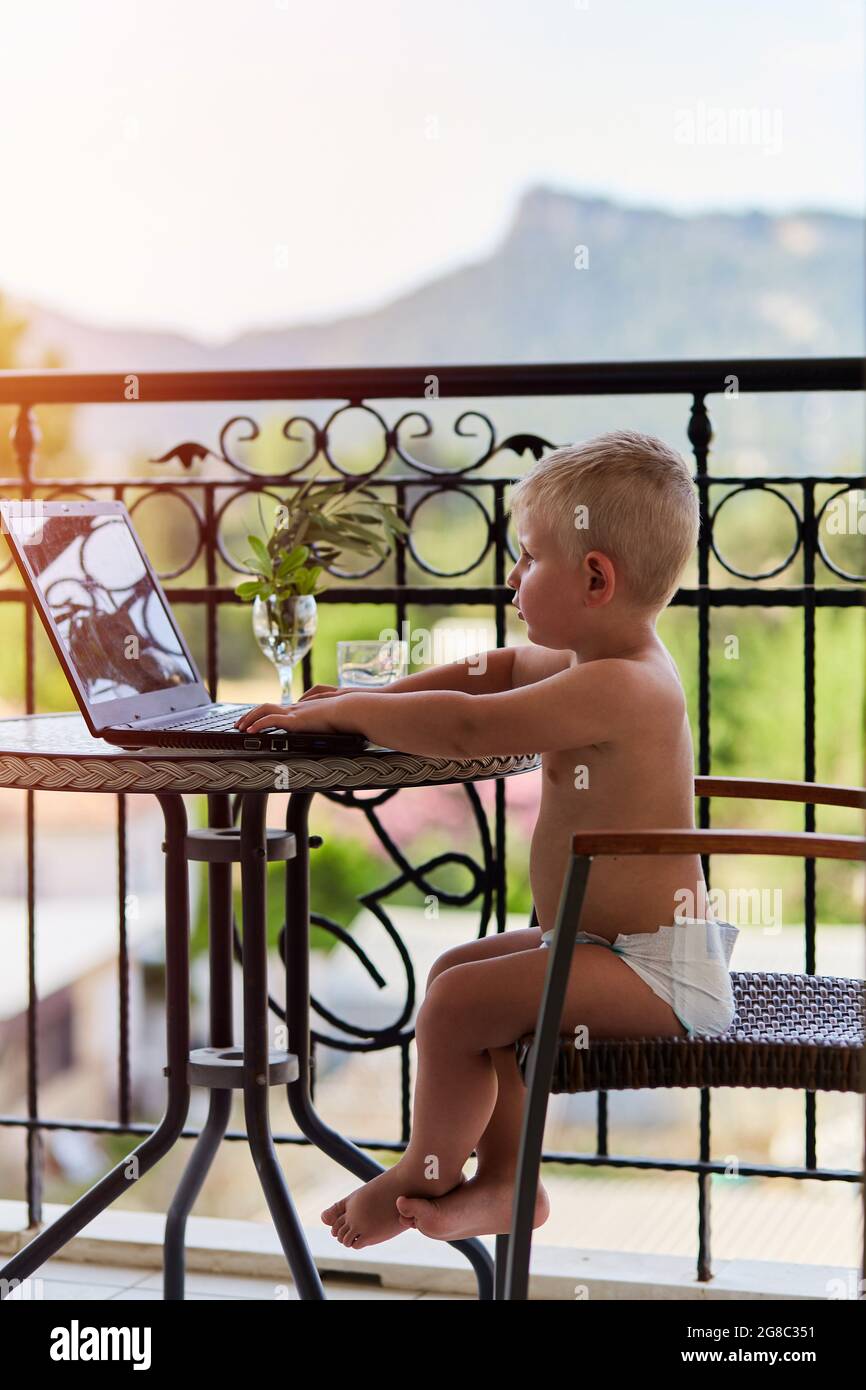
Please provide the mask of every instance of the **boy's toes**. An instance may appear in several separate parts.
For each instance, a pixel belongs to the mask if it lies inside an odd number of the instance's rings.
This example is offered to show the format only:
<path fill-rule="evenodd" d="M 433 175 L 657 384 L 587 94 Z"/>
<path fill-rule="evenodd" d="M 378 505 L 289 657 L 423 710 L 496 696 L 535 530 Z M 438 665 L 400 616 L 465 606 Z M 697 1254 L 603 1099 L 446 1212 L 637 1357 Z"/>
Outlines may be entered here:
<path fill-rule="evenodd" d="M 328 1225 L 333 1227 L 338 1217 L 344 1213 L 345 1209 L 345 1199 L 340 1199 L 321 1213 L 321 1218 L 324 1224 Z"/>
<path fill-rule="evenodd" d="M 396 1198 L 396 1204 L 398 1211 L 402 1216 L 413 1219 L 417 1219 L 418 1215 L 429 1210 L 432 1204 L 430 1199 L 401 1195 Z"/>
<path fill-rule="evenodd" d="M 396 1203 L 401 1223 L 408 1227 L 422 1229 L 419 1220 L 429 1219 L 435 1209 L 429 1199 L 401 1196 L 397 1198 Z"/>

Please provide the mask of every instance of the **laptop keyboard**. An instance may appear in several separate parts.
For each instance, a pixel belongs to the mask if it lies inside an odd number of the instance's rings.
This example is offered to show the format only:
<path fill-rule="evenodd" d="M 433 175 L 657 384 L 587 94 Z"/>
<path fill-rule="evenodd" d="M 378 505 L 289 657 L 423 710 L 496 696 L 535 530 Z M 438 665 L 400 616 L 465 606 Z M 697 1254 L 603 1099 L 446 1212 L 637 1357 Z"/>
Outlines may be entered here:
<path fill-rule="evenodd" d="M 178 722 L 174 722 L 169 726 L 171 730 L 216 732 L 233 731 L 239 733 L 234 727 L 236 719 L 244 712 L 255 707 L 250 705 L 234 707 L 230 710 L 216 710 L 195 715 Z"/>

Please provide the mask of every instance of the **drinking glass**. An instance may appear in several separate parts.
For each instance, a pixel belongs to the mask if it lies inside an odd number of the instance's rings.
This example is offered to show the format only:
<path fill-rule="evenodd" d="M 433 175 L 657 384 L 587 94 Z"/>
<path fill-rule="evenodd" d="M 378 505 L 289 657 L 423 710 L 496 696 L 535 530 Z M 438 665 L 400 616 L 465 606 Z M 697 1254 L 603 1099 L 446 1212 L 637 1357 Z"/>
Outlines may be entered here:
<path fill-rule="evenodd" d="M 406 674 L 408 666 L 408 642 L 398 640 L 356 640 L 338 641 L 337 649 L 338 687 L 345 688 L 371 689 L 384 687 L 391 684 Z"/>

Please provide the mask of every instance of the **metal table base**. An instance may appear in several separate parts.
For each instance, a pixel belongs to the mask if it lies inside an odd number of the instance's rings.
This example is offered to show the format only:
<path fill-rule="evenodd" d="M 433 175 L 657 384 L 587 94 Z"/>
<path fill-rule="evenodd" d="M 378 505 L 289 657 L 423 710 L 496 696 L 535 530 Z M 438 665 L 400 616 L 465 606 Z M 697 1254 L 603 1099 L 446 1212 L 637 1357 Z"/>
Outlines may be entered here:
<path fill-rule="evenodd" d="M 247 1137 L 257 1173 L 300 1299 L 322 1299 L 326 1296 L 277 1156 L 270 1125 L 268 1091 L 271 1084 L 286 1084 L 292 1116 L 310 1142 L 364 1182 L 384 1171 L 384 1167 L 324 1122 L 313 1107 L 310 1092 L 309 956 L 309 853 L 308 814 L 313 792 L 295 791 L 290 796 L 285 833 L 266 829 L 267 791 L 242 792 L 240 829 L 234 828 L 228 793 L 209 794 L 209 830 L 189 832 L 182 794 L 156 792 L 164 814 L 166 966 L 167 1096 L 165 1112 L 156 1130 L 0 1269 L 0 1298 L 31 1275 L 161 1159 L 179 1140 L 187 1118 L 192 1083 L 211 1087 L 209 1112 L 167 1213 L 164 1243 L 164 1300 L 184 1299 L 186 1221 L 228 1127 L 232 1090 L 243 1088 Z M 190 1053 L 189 982 L 189 903 L 188 860 L 208 862 L 209 892 L 210 1048 Z M 286 862 L 286 1052 L 270 1049 L 267 962 L 267 860 Z M 231 865 L 240 861 L 242 885 L 244 1046 L 236 1049 L 232 1035 L 232 923 Z M 490 1254 L 478 1239 L 448 1242 L 467 1257 L 475 1271 L 479 1300 L 493 1300 L 494 1269 Z"/>

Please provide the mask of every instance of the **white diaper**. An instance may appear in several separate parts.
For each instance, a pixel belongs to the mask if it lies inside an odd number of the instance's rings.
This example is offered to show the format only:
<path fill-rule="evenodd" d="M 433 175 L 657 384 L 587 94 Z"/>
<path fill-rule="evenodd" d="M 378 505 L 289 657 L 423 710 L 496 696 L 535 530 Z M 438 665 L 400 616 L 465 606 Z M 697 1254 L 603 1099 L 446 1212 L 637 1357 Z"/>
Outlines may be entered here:
<path fill-rule="evenodd" d="M 587 943 L 604 945 L 613 950 L 668 1004 L 691 1036 L 721 1034 L 731 1026 L 736 1013 L 729 969 L 730 958 L 740 929 L 726 922 L 687 918 L 681 923 L 660 927 L 654 932 L 619 934 L 612 944 L 607 938 L 579 931 L 574 945 Z M 554 931 L 543 932 L 542 946 L 550 946 Z"/>

